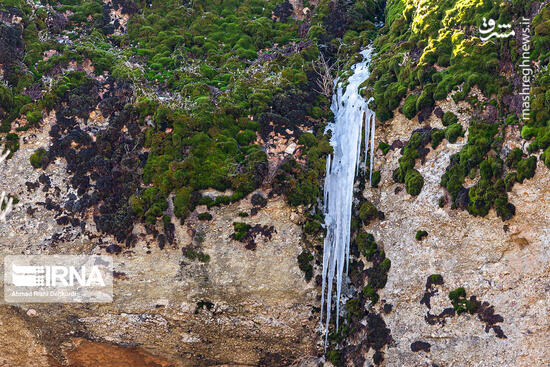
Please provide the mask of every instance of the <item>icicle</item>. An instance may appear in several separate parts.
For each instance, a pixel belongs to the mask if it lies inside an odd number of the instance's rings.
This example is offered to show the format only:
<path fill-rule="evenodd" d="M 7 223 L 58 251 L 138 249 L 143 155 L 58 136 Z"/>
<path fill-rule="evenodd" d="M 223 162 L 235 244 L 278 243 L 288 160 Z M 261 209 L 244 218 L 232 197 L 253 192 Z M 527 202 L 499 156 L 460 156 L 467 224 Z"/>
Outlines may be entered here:
<path fill-rule="evenodd" d="M 327 213 L 328 205 L 328 192 L 327 187 L 329 183 L 329 180 L 325 180 L 324 185 L 324 201 L 323 199 L 324 207 L 324 213 Z M 330 177 L 331 163 L 331 155 L 328 155 L 326 161 L 326 174 L 325 172 L 326 177 Z"/>
<path fill-rule="evenodd" d="M 356 144 L 357 144 L 356 153 L 356 159 L 355 157 L 356 165 L 356 174 L 359 172 L 360 160 L 361 147 L 362 139 L 362 134 L 363 124 L 361 120 L 360 130 L 358 131 L 360 131 Z"/>
<path fill-rule="evenodd" d="M 0 196 L 0 222 L 5 222 L 6 220 L 6 216 L 11 212 L 13 205 L 13 197 L 6 197 L 6 193 L 3 191 Z M 2 211 L 1 207 L 4 203 L 5 201 L 6 205 L 4 209 Z"/>
<path fill-rule="evenodd" d="M 375 129 L 374 116 L 374 112 L 373 114 L 373 122 L 371 125 L 372 129 L 371 136 L 371 147 L 370 164 L 369 169 L 370 175 L 369 180 L 372 185 L 372 172 L 373 168 L 374 152 L 374 145 Z"/>
<path fill-rule="evenodd" d="M 369 138 L 370 130 L 371 118 L 371 114 L 369 110 L 368 112 L 364 113 L 366 114 L 365 131 L 365 141 L 364 160 L 365 168 L 367 167 L 367 163 L 369 147 Z"/>
<path fill-rule="evenodd" d="M 354 74 L 349 77 L 347 87 L 344 92 L 341 85 L 335 80 L 335 91 L 332 101 L 331 109 L 335 117 L 334 122 L 326 126 L 325 133 L 332 131 L 330 143 L 333 148 L 333 154 L 327 157 L 326 175 L 324 189 L 324 198 L 325 226 L 327 233 L 324 244 L 322 280 L 321 323 L 325 315 L 325 347 L 328 340 L 328 330 L 330 322 L 334 281 L 336 277 L 336 326 L 339 327 L 340 298 L 342 293 L 342 284 L 344 280 L 344 265 L 347 275 L 350 253 L 350 228 L 354 181 L 360 166 L 360 156 L 363 130 L 365 134 L 365 168 L 369 144 L 371 148 L 371 166 L 372 166 L 374 138 L 374 113 L 369 109 L 367 104 L 358 91 L 359 85 L 368 78 L 369 72 L 368 68 L 372 50 L 368 49 L 362 52 L 365 60 L 353 66 Z"/>
<path fill-rule="evenodd" d="M 3 149 L 0 149 L 0 163 L 3 163 L 1 162 L 5 160 L 10 153 L 10 150 L 8 149 L 7 148 L 4 154 L 1 154 L 1 153 Z"/>

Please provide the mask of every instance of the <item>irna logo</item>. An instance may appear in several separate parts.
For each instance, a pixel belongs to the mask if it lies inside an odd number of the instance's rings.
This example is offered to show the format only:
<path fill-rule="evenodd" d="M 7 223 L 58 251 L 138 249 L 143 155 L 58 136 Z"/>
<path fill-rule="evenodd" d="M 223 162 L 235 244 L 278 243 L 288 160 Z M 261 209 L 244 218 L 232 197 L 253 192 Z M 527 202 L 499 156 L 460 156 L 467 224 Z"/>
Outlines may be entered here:
<path fill-rule="evenodd" d="M 113 264 L 111 256 L 57 255 L 20 255 L 16 256 L 5 256 L 4 261 L 4 298 L 7 303 L 33 303 L 37 302 L 58 303 L 93 302 L 111 302 L 113 298 Z"/>
<path fill-rule="evenodd" d="M 20 266 L 12 264 L 12 281 L 15 286 L 24 287 L 35 287 L 39 286 L 54 287 L 71 287 L 77 284 L 81 286 L 106 286 L 98 266 L 93 266 L 88 269 L 84 266 L 77 268 L 73 266 Z"/>

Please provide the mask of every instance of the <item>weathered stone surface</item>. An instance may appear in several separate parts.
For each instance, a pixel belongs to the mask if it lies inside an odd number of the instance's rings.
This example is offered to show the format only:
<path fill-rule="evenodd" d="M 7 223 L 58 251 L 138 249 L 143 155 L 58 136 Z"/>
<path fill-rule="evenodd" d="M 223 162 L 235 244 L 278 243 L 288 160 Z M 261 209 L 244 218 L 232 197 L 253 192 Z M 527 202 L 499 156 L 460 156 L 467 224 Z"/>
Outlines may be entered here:
<path fill-rule="evenodd" d="M 363 195 L 385 213 L 385 220 L 371 224 L 367 230 L 373 234 L 392 262 L 387 285 L 380 293 L 380 298 L 394 305 L 393 311 L 384 317 L 395 341 L 387 350 L 385 364 L 391 366 L 546 366 L 550 360 L 550 352 L 547 346 L 550 339 L 550 308 L 548 301 L 550 262 L 550 171 L 539 161 L 534 178 L 515 185 L 510 195 L 510 202 L 516 206 L 516 216 L 504 223 L 492 210 L 486 218 L 474 217 L 465 211 L 451 210 L 449 205 L 439 209 L 438 199 L 446 194 L 439 183 L 452 154 L 458 152 L 465 141 L 460 137 L 454 145 L 445 140 L 435 151 L 431 150 L 422 166 L 418 160 L 415 168 L 424 176 L 425 184 L 419 196 L 413 198 L 403 190 L 396 193 L 397 184 L 392 181 L 392 172 L 398 166 L 399 150 L 393 150 L 383 157 L 379 151 L 375 160 L 382 172 L 382 179 L 378 189 L 367 188 Z M 431 300 L 433 314 L 438 314 L 451 305 L 447 292 L 463 286 L 469 295 L 475 295 L 479 301 L 488 301 L 504 319 L 500 325 L 507 338 L 497 338 L 492 330 L 485 332 L 485 325 L 475 315 L 463 314 L 448 318 L 444 325 L 429 325 L 424 318 L 428 309 L 420 302 L 425 290 L 426 278 L 432 274 L 441 274 L 446 282 Z M 408 140 L 411 130 L 403 116 L 399 115 L 377 138 L 385 141 Z M 410 345 L 419 339 L 431 345 L 430 352 L 412 353 Z M 443 111 L 451 110 L 458 114 L 463 126 L 467 115 L 457 113 L 461 109 L 448 100 L 442 106 Z M 521 146 L 517 132 L 513 129 L 508 133 L 506 146 L 512 147 Z M 416 230 L 427 230 L 428 237 L 422 241 L 415 241 Z"/>
<path fill-rule="evenodd" d="M 102 305 L 96 304 L 76 305 L 44 304 L 8 306 L 0 304 L 0 324 L 9 319 L 14 312 L 21 315 L 9 327 L 0 331 L 0 350 L 13 346 L 13 354 L 0 353 L 10 366 L 44 366 L 67 365 L 71 360 L 80 361 L 78 366 L 88 366 L 95 357 L 94 346 L 87 341 L 100 342 L 95 349 L 118 355 L 121 361 L 137 366 L 149 366 L 148 360 L 168 361 L 176 366 L 235 365 L 270 365 L 289 364 L 306 356 L 317 355 L 317 316 L 311 310 L 317 303 L 314 282 L 306 283 L 295 258 L 301 253 L 301 227 L 288 219 L 300 215 L 292 211 L 281 198 L 274 198 L 253 216 L 241 219 L 237 213 L 252 209 L 250 199 L 210 210 L 213 220 L 206 222 L 197 220 L 197 213 L 193 213 L 184 225 L 176 225 L 175 244 L 159 249 L 156 241 L 140 224 L 133 230 L 138 239 L 133 248 L 122 247 L 120 254 L 115 256 L 115 298 L 113 303 Z M 1 181 L 1 188 L 17 196 L 21 201 L 9 216 L 7 223 L 0 223 L 0 254 L 106 254 L 108 247 L 116 242 L 112 237 L 97 233 L 91 214 L 87 216 L 85 230 L 70 225 L 60 225 L 56 219 L 64 214 L 63 205 L 74 192 L 69 188 L 64 161 L 58 160 L 44 171 L 31 169 L 29 158 L 36 148 L 48 146 L 50 139 L 44 126 L 40 131 L 30 131 L 22 135 L 21 148 L 1 169 L 9 179 Z M 275 228 L 270 241 L 259 235 L 255 239 L 256 247 L 254 251 L 246 249 L 244 244 L 231 239 L 234 220 Z M 186 259 L 181 249 L 192 244 L 211 257 L 208 263 Z M 128 353 L 114 345 L 139 347 L 137 360 L 126 357 Z M 51 183 L 33 188 L 44 172 Z M 44 203 L 51 198 L 50 210 L 37 203 Z M 111 366 L 106 358 L 102 365 Z M 200 306 L 210 302 L 212 307 Z"/>

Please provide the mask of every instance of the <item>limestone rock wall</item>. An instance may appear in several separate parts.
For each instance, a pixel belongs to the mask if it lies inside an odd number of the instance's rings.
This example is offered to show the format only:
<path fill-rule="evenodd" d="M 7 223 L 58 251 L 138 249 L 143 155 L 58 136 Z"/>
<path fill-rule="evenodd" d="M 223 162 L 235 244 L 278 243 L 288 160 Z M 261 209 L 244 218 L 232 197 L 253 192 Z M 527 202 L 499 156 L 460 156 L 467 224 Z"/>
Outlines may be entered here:
<path fill-rule="evenodd" d="M 370 225 L 367 230 L 373 234 L 392 262 L 387 285 L 380 293 L 380 298 L 393 305 L 393 311 L 384 317 L 395 342 L 387 349 L 385 366 L 547 366 L 550 361 L 550 352 L 547 346 L 550 340 L 550 309 L 547 301 L 550 288 L 550 171 L 539 161 L 535 176 L 521 184 L 516 184 L 509 196 L 516 209 L 514 218 L 503 223 L 492 210 L 486 218 L 474 217 L 465 211 L 451 210 L 450 205 L 440 208 L 437 201 L 446 194 L 439 183 L 452 154 L 460 150 L 466 138 L 460 138 L 454 145 L 445 141 L 435 150 L 430 151 L 423 165 L 418 160 L 416 166 L 426 182 L 419 196 L 413 197 L 392 180 L 392 172 L 398 165 L 399 149 L 392 150 L 384 157 L 379 151 L 375 161 L 381 170 L 382 178 L 379 188 L 367 188 L 363 195 L 385 213 L 385 219 Z M 485 325 L 476 315 L 462 314 L 446 318 L 444 325 L 430 325 L 425 318 L 428 311 L 436 315 L 451 307 L 447 292 L 463 286 L 468 295 L 489 303 L 504 320 L 498 324 L 507 338 L 498 338 L 492 328 L 486 332 Z M 404 117 L 399 115 L 383 129 L 377 139 L 391 142 L 396 139 L 406 142 L 414 128 L 421 127 L 414 121 L 404 129 L 399 122 Z M 424 294 L 427 277 L 432 274 L 441 274 L 445 282 L 431 299 L 431 311 L 420 302 Z M 507 132 L 506 145 L 522 147 L 518 131 L 511 129 Z M 411 344 L 419 341 L 430 343 L 429 351 L 411 351 Z M 458 112 L 461 107 L 447 100 L 443 109 Z M 416 241 L 415 236 L 417 230 L 426 230 L 429 236 L 422 241 Z M 440 127 L 432 116 L 431 127 Z M 467 111 L 462 111 L 461 120 L 467 119 Z"/>
<path fill-rule="evenodd" d="M 195 211 L 184 225 L 176 225 L 174 244 L 160 249 L 157 241 L 139 224 L 134 230 L 138 240 L 132 248 L 122 246 L 114 259 L 115 265 L 114 302 L 109 304 L 46 304 L 0 305 L 0 350 L 11 350 L 0 354 L 1 365 L 13 367 L 72 366 L 120 366 L 123 362 L 136 366 L 283 365 L 317 353 L 317 317 L 311 312 L 317 303 L 314 282 L 306 283 L 296 259 L 301 250 L 301 227 L 289 219 L 294 215 L 283 199 L 275 198 L 253 216 L 240 218 L 237 213 L 253 208 L 249 200 L 209 210 L 213 217 L 212 221 L 199 221 Z M 33 170 L 29 162 L 30 155 L 39 147 L 47 147 L 49 143 L 48 125 L 22 135 L 20 150 L 0 168 L 4 173 L 1 188 L 18 197 L 20 201 L 5 223 L 0 223 L 0 254 L 105 254 L 115 240 L 96 231 L 91 212 L 84 220 L 85 227 L 57 222 L 63 215 L 63 205 L 74 192 L 70 188 L 64 161 L 59 159 L 45 170 Z M 231 238 L 234 221 L 273 227 L 271 239 L 256 235 L 254 251 Z M 197 247 L 211 258 L 207 263 L 189 259 L 184 254 L 185 248 Z M 116 346 L 134 348 L 133 354 Z M 102 359 L 93 359 L 102 354 Z"/>

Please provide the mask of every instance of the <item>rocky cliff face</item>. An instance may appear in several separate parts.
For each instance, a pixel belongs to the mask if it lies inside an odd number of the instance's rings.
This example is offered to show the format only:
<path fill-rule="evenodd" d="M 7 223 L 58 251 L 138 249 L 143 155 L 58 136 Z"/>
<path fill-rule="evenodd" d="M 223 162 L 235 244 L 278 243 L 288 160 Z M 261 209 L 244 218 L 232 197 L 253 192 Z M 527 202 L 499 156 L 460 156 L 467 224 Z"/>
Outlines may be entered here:
<path fill-rule="evenodd" d="M 157 239 L 142 226 L 137 226 L 133 232 L 138 239 L 131 249 L 121 249 L 113 237 L 99 234 L 90 217 L 77 226 L 59 224 L 64 212 L 63 207 L 71 194 L 63 160 L 56 161 L 44 172 L 30 169 L 29 157 L 37 147 L 49 145 L 48 124 L 23 135 L 21 149 L 2 168 L 7 177 L 12 177 L 5 188 L 20 199 L 7 223 L 0 224 L 2 254 L 115 253 L 115 298 L 113 303 L 102 305 L 0 305 L 0 315 L 5 325 L 1 339 L 4 346 L 13 346 L 12 352 L 1 355 L 5 366 L 98 366 L 93 361 L 101 361 L 101 366 L 120 366 L 122 362 L 138 366 L 199 366 L 216 364 L 239 365 L 267 365 L 288 364 L 303 357 L 317 354 L 316 317 L 312 312 L 317 303 L 315 287 L 306 283 L 295 259 L 302 250 L 302 230 L 296 222 L 300 216 L 292 211 L 281 198 L 274 198 L 248 218 L 240 218 L 237 213 L 250 212 L 253 207 L 249 199 L 211 210 L 214 219 L 208 222 L 198 221 L 197 214 L 207 208 L 198 207 L 184 225 L 176 227 L 174 243 L 160 249 Z M 247 244 L 232 239 L 234 221 L 273 228 L 268 237 L 261 233 L 253 235 L 254 249 L 247 249 Z M 200 248 L 201 253 L 208 255 L 208 261 L 202 262 L 189 255 L 192 248 Z M 139 352 L 134 361 L 125 350 L 108 344 L 132 347 Z"/>
<path fill-rule="evenodd" d="M 538 120 L 524 135 L 516 121 L 501 111 L 519 113 L 517 95 L 494 102 L 495 88 L 513 94 L 503 80 L 513 77 L 512 46 L 474 45 L 474 25 L 460 2 L 438 2 L 425 22 L 409 1 L 390 1 L 384 29 L 376 28 L 383 1 L 269 1 L 269 8 L 243 5 L 235 15 L 215 2 L 195 1 L 173 8 L 167 2 L 91 1 L 76 5 L 43 6 L 35 2 L 14 1 L 16 7 L 0 7 L 0 131 L 13 150 L 19 140 L 19 149 L 0 166 L 0 188 L 20 200 L 5 223 L 0 222 L 0 254 L 111 254 L 115 260 L 114 302 L 107 304 L 0 304 L 0 366 L 14 367 L 323 366 L 525 366 L 549 366 L 550 319 L 547 293 L 550 289 L 550 173 L 545 164 L 550 158 L 544 127 L 537 124 L 548 119 L 546 89 L 548 29 L 539 1 L 524 7 L 537 23 L 539 59 L 533 66 L 538 75 L 533 113 Z M 361 230 L 373 234 L 378 247 L 369 261 L 354 241 L 341 321 L 350 328 L 330 333 L 328 354 L 323 349 L 319 320 L 322 247 L 321 210 L 318 204 L 328 146 L 322 125 L 330 119 L 329 99 L 314 90 L 317 79 L 312 67 L 321 50 L 332 62 L 339 56 L 350 65 L 378 31 L 376 46 L 386 51 L 372 75 L 382 81 L 372 88 L 378 115 L 376 145 L 383 141 L 392 146 L 386 154 L 377 149 L 374 161 L 382 179 L 374 189 L 361 177 L 355 202 L 371 201 L 369 220 L 352 222 L 354 236 Z M 463 209 L 468 191 L 480 181 L 478 161 L 472 175 L 465 175 L 460 201 L 453 198 L 440 182 L 455 155 L 466 146 L 473 116 L 502 127 L 502 150 L 483 153 L 480 158 L 503 158 L 514 149 L 537 158 L 534 177 L 515 183 L 506 194 L 516 213 L 504 222 L 492 206 L 487 216 L 475 217 Z M 416 197 L 393 175 L 415 130 L 437 128 L 443 136 L 442 111 L 454 112 L 466 135 L 442 140 L 436 148 L 420 147 L 413 167 L 424 180 Z M 466 25 L 435 41 L 433 21 L 442 21 L 438 11 Z M 374 278 L 379 283 L 374 294 L 364 288 Z M 455 45 L 464 58 L 450 59 Z M 31 156 L 44 147 L 44 157 Z M 511 97 L 514 111 L 505 110 Z"/>
<path fill-rule="evenodd" d="M 522 184 L 516 184 L 510 194 L 510 200 L 516 207 L 516 214 L 513 219 L 503 222 L 492 210 L 486 218 L 473 217 L 466 212 L 439 207 L 438 202 L 446 194 L 440 186 L 440 179 L 449 163 L 450 158 L 465 142 L 460 138 L 454 145 L 446 142 L 428 153 L 424 163 L 416 166 L 426 180 L 420 196 L 413 197 L 400 188 L 392 179 L 392 172 L 398 166 L 399 150 L 392 150 L 385 156 L 378 154 L 376 161 L 383 173 L 379 187 L 365 190 L 364 195 L 385 213 L 385 219 L 368 227 L 368 231 L 373 233 L 392 262 L 387 285 L 380 293 L 380 298 L 393 305 L 393 311 L 384 317 L 394 340 L 385 353 L 387 366 L 497 366 L 545 366 L 550 359 L 548 349 L 544 347 L 550 339 L 550 328 L 547 303 L 550 245 L 548 226 L 550 222 L 550 172 L 540 161 L 534 178 Z M 436 321 L 428 315 L 440 315 L 446 309 L 453 309 L 447 293 L 459 287 L 464 287 L 468 297 L 475 296 L 479 302 L 487 302 L 502 319 L 491 317 L 505 335 L 500 337 L 478 314 L 471 315 L 467 313 L 440 318 Z M 398 122 L 404 117 L 398 115 L 379 136 L 380 140 L 392 141 L 396 139 L 407 140 L 411 133 Z M 433 274 L 441 274 L 443 285 L 426 287 L 427 278 Z M 519 134 L 512 129 L 507 136 L 507 145 L 520 146 Z M 457 106 L 449 99 L 441 104 L 444 110 L 458 111 L 461 107 Z M 426 293 L 434 292 L 429 308 L 422 301 Z M 419 229 L 429 233 L 421 242 L 414 236 Z M 417 342 L 429 343 L 427 348 L 419 350 Z M 437 128 L 437 119 L 433 118 L 426 122 Z M 467 110 L 458 115 L 466 121 L 468 114 Z"/>

